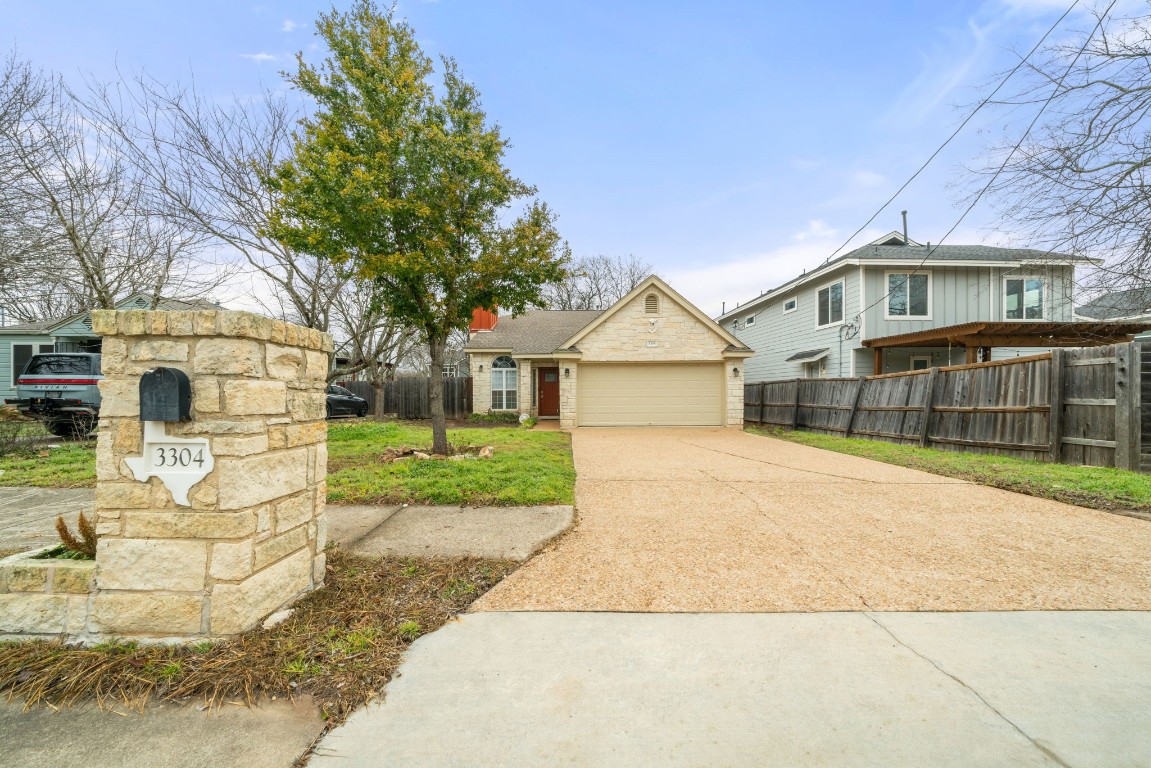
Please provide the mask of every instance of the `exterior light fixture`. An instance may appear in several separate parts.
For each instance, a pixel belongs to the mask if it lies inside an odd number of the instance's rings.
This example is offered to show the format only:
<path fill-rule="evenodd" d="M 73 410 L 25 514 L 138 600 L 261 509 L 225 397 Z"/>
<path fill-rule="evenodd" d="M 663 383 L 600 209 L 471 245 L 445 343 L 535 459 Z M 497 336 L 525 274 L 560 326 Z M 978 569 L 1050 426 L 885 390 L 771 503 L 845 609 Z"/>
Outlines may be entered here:
<path fill-rule="evenodd" d="M 482 373 L 483 371 L 483 366 L 481 363 L 478 368 L 479 372 Z"/>
<path fill-rule="evenodd" d="M 740 374 L 740 372 L 738 368 L 733 368 L 733 377 L 738 378 Z"/>
<path fill-rule="evenodd" d="M 564 376 L 566 377 L 570 377 L 570 368 L 565 368 L 564 371 Z"/>

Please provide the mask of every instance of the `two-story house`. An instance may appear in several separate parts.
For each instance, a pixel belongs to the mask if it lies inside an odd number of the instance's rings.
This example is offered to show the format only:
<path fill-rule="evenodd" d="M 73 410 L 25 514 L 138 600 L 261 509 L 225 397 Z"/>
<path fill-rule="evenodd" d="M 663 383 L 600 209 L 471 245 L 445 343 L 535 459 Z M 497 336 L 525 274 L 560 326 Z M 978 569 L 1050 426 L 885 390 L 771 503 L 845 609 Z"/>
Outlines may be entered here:
<path fill-rule="evenodd" d="M 893 233 L 832 260 L 727 311 L 716 320 L 757 353 L 745 363 L 747 382 L 799 377 L 844 377 L 896 372 L 1035 353 L 1041 341 L 1064 331 L 1072 320 L 1075 267 L 1092 260 L 1037 250 L 981 246 L 920 244 Z"/>

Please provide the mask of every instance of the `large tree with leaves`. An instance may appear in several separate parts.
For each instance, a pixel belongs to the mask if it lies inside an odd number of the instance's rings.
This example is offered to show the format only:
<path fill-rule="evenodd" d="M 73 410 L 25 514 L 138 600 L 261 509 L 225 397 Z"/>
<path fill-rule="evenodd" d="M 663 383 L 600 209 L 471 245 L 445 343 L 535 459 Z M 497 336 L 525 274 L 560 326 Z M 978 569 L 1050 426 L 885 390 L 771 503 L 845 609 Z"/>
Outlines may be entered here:
<path fill-rule="evenodd" d="M 277 197 L 270 230 L 275 237 L 297 250 L 351 265 L 361 275 L 374 281 L 386 312 L 400 324 L 418 329 L 428 346 L 432 367 L 433 451 L 445 454 L 448 449 L 439 372 L 450 332 L 467 327 L 473 309 L 499 307 L 513 313 L 540 302 L 543 285 L 563 279 L 568 255 L 547 205 L 532 200 L 518 219 L 504 224 L 503 217 L 515 200 L 532 198 L 536 190 L 515 178 L 503 164 L 507 144 L 498 127 L 488 122 L 475 88 L 461 78 L 454 60 L 443 58 L 441 92 L 433 88 L 434 67 L 415 42 L 412 28 L 367 0 L 360 0 L 348 11 L 321 15 L 316 28 L 329 49 L 326 59 L 316 67 L 298 56 L 298 71 L 287 79 L 316 103 L 315 113 L 301 121 L 293 153 L 268 180 Z"/>

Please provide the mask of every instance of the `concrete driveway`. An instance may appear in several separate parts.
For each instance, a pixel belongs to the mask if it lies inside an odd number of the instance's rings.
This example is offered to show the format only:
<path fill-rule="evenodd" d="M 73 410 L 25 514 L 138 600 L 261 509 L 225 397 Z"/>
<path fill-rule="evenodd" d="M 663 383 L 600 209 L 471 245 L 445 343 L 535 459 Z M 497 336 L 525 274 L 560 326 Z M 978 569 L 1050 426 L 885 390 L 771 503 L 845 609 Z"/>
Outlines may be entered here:
<path fill-rule="evenodd" d="M 647 429 L 581 429 L 573 432 L 578 522 L 575 529 L 480 599 L 475 610 L 714 612 L 857 611 L 1151 610 L 1151 522 L 1094 511 L 728 429 Z"/>

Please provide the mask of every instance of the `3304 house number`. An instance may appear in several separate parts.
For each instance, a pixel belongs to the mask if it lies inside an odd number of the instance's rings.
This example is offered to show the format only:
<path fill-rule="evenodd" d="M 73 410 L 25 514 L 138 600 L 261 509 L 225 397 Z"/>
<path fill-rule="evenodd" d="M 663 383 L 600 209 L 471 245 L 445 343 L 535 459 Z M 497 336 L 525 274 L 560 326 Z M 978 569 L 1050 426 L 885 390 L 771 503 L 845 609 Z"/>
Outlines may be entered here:
<path fill-rule="evenodd" d="M 187 448 L 181 448 L 165 446 L 151 446 L 154 452 L 153 467 L 186 468 L 190 467 L 203 468 L 205 461 L 203 447 Z"/>

